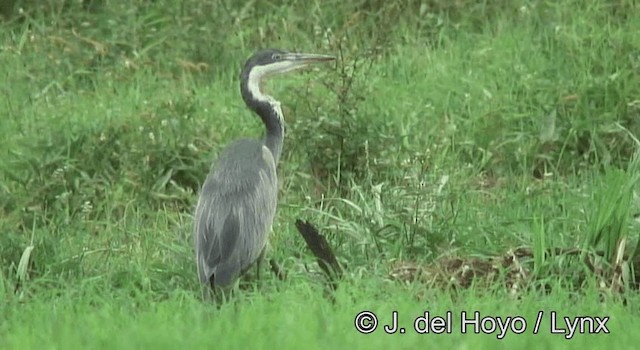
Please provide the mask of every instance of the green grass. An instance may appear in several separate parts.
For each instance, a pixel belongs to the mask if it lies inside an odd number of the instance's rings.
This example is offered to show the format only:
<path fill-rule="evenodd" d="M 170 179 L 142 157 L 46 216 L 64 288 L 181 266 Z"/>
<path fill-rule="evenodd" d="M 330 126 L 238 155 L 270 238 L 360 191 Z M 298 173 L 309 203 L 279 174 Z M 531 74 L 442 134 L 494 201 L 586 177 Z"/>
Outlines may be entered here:
<path fill-rule="evenodd" d="M 248 346 L 259 349 L 276 347 L 297 348 L 357 347 L 362 348 L 389 346 L 396 348 L 411 348 L 425 345 L 461 349 L 480 347 L 505 348 L 520 347 L 542 349 L 555 346 L 566 348 L 594 347 L 599 348 L 614 343 L 619 348 L 632 348 L 636 337 L 630 330 L 638 325 L 638 320 L 622 305 L 600 305 L 594 298 L 586 298 L 577 304 L 569 294 L 557 293 L 553 299 L 527 294 L 526 300 L 506 302 L 500 298 L 471 296 L 462 306 L 445 294 L 420 302 L 415 302 L 411 291 L 366 279 L 354 283 L 347 283 L 343 292 L 338 293 L 336 305 L 332 305 L 318 293 L 301 284 L 290 285 L 276 293 L 244 296 L 233 304 L 224 305 L 218 310 L 197 300 L 188 292 L 176 292 L 165 301 L 153 303 L 144 295 L 132 296 L 117 292 L 107 297 L 95 292 L 57 298 L 54 302 L 34 302 L 16 307 L 10 314 L 13 323 L 8 340 L 9 348 L 35 348 L 44 345 L 61 348 L 167 348 L 185 347 L 206 348 L 214 345 L 221 348 L 233 348 Z M 466 326 L 467 333 L 462 333 L 461 311 L 472 313 L 477 310 L 482 316 L 524 317 L 527 322 L 525 334 L 507 333 L 498 341 L 499 332 L 473 334 L 473 326 Z M 577 334 L 567 340 L 564 333 L 551 334 L 551 315 L 555 310 L 559 320 L 555 329 L 566 329 L 563 316 L 612 316 L 607 323 L 609 334 Z M 451 310 L 451 334 L 419 334 L 413 331 L 413 319 L 424 315 L 424 311 L 429 311 L 432 317 L 445 315 Z M 378 318 L 378 331 L 366 335 L 357 333 L 354 326 L 355 316 L 363 310 L 374 312 Z M 398 325 L 407 329 L 405 333 L 386 334 L 383 326 L 391 324 L 393 311 L 398 311 Z M 533 334 L 536 317 L 539 311 L 544 311 L 538 334 Z M 373 286 L 391 290 L 382 293 Z"/>
<path fill-rule="evenodd" d="M 402 2 L 281 1 L 241 3 L 223 0 L 143 1 L 133 2 L 96 0 L 89 11 L 73 1 L 23 2 L 1 23 L 0 40 L 0 223 L 0 348 L 5 349 L 54 348 L 274 348 L 352 348 L 433 346 L 447 348 L 633 348 L 640 338 L 633 330 L 639 322 L 636 270 L 640 268 L 637 215 L 638 141 L 640 133 L 640 8 L 634 1 Z M 216 154 L 234 138 L 261 135 L 261 125 L 241 102 L 237 78 L 243 60 L 261 46 L 337 54 L 338 63 L 269 82 L 270 92 L 282 101 L 288 126 L 284 152 L 279 168 L 280 204 L 271 239 L 272 255 L 290 275 L 284 283 L 269 275 L 219 308 L 202 301 L 196 277 L 190 235 L 196 194 Z M 298 218 L 312 222 L 326 235 L 346 272 L 331 302 L 318 268 L 293 225 Z M 501 341 L 494 335 L 460 333 L 460 311 L 477 311 L 486 316 L 523 316 L 528 324 L 524 335 L 509 333 Z M 608 334 L 578 334 L 569 340 L 550 332 L 550 311 L 563 316 L 610 317 Z M 427 310 L 439 316 L 452 311 L 453 334 L 414 334 L 411 321 Z M 375 333 L 359 335 L 354 325 L 355 316 L 366 309 L 381 316 Z M 396 309 L 407 334 L 386 335 L 382 329 Z M 481 270 L 486 262 L 502 266 L 494 279 Z M 466 267 L 452 267 L 456 258 L 479 275 L 470 281 Z M 540 332 L 531 334 L 539 311 L 544 311 Z M 416 272 L 408 281 L 398 277 L 404 271 Z"/>

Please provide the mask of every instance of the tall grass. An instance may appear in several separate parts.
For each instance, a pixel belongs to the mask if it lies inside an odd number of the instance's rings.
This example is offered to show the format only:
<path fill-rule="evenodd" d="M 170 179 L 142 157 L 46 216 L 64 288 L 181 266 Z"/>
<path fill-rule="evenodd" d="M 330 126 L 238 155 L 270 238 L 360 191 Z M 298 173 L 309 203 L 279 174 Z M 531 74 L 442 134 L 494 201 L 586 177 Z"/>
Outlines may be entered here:
<path fill-rule="evenodd" d="M 640 7 L 633 1 L 353 1 L 94 1 L 7 2 L 1 9 L 0 70 L 0 230 L 0 343 L 9 348 L 50 348 L 230 347 L 368 347 L 382 343 L 413 347 L 426 341 L 446 347 L 581 347 L 599 344 L 628 348 L 637 341 L 635 334 L 622 329 L 636 322 L 638 235 L 636 198 L 638 137 L 640 130 Z M 283 103 L 287 125 L 284 154 L 278 168 L 281 186 L 278 213 L 271 238 L 272 254 L 290 276 L 286 283 L 269 276 L 218 309 L 201 301 L 191 250 L 191 216 L 200 184 L 220 150 L 234 138 L 260 136 L 263 128 L 239 98 L 238 73 L 244 59 L 261 46 L 336 54 L 337 64 L 269 81 L 267 89 Z M 354 328 L 354 315 L 365 309 L 387 316 L 399 309 L 403 326 L 427 309 L 440 313 L 480 310 L 485 315 L 522 315 L 528 320 L 527 332 L 496 341 L 496 335 L 468 334 L 405 336 L 360 335 Z M 293 225 L 298 218 L 310 221 L 328 238 L 346 272 L 333 298 L 325 298 L 324 280 Z M 550 332 L 549 311 L 570 315 L 611 316 L 609 336 L 577 335 L 570 342 Z M 535 336 L 531 332 L 539 310 L 546 312 L 542 330 Z"/>

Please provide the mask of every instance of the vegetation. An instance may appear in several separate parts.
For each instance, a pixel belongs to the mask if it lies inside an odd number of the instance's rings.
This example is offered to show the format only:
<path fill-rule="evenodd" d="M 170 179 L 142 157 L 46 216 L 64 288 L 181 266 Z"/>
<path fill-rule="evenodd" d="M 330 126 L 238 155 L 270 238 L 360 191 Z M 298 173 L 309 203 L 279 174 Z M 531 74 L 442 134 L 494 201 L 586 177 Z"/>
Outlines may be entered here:
<path fill-rule="evenodd" d="M 427 344 L 449 348 L 574 348 L 595 347 L 634 348 L 640 338 L 633 330 L 640 325 L 640 256 L 637 189 L 640 170 L 640 4 L 627 0 L 544 1 L 401 0 L 311 1 L 155 0 L 7 1 L 1 5 L 0 58 L 0 255 L 0 342 L 2 349 L 57 348 L 312 348 L 368 348 L 382 344 L 406 349 Z M 241 103 L 237 78 L 242 63 L 255 49 L 266 47 L 336 54 L 337 63 L 271 81 L 270 92 L 282 101 L 288 128 L 280 167 L 280 204 L 271 239 L 272 255 L 289 275 L 285 282 L 268 275 L 238 291 L 231 301 L 218 307 L 202 301 L 191 249 L 191 220 L 198 189 L 217 153 L 234 138 L 260 135 L 263 126 Z M 295 227 L 297 218 L 312 223 L 326 236 L 345 272 L 330 296 L 324 276 Z M 483 333 L 461 332 L 462 311 L 495 317 L 522 316 L 527 328 L 514 321 L 502 337 L 487 319 Z M 416 334 L 413 321 L 427 311 L 438 317 L 452 311 L 452 334 Z M 557 311 L 555 329 L 569 329 L 563 316 L 609 317 L 606 335 L 595 319 L 580 322 L 599 335 L 552 333 L 552 311 Z M 380 323 L 373 334 L 359 334 L 353 320 L 364 310 L 378 314 Z M 406 334 L 385 334 L 395 309 Z"/>

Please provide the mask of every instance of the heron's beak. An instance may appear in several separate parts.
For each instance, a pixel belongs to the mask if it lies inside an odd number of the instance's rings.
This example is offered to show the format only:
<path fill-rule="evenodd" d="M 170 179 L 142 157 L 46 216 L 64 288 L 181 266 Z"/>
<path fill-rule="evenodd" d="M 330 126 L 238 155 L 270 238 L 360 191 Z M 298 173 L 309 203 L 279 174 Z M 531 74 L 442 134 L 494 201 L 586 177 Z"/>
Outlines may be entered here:
<path fill-rule="evenodd" d="M 305 65 L 311 63 L 331 61 L 337 59 L 333 56 L 320 54 L 296 53 L 287 53 L 284 58 L 292 62 L 299 63 Z"/>
<path fill-rule="evenodd" d="M 284 55 L 283 59 L 291 64 L 285 71 L 297 70 L 297 69 L 305 67 L 310 64 L 317 63 L 326 62 L 330 61 L 335 60 L 334 56 L 320 54 L 300 53 L 289 53 Z"/>
<path fill-rule="evenodd" d="M 283 55 L 282 60 L 275 63 L 271 64 L 266 74 L 280 74 L 300 69 L 305 67 L 313 63 L 317 63 L 330 61 L 335 60 L 335 57 L 333 56 L 318 54 L 296 53 L 287 53 Z"/>

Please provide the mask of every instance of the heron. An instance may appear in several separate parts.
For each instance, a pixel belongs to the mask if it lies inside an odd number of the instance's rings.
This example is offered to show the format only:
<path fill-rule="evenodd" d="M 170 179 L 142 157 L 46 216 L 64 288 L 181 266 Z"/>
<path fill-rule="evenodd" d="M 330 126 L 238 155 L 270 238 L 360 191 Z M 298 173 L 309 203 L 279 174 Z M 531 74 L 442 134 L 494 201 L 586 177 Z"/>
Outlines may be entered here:
<path fill-rule="evenodd" d="M 274 49 L 264 49 L 256 52 L 247 60 L 240 74 L 240 92 L 246 106 L 260 118 L 266 129 L 263 139 L 242 139 L 234 141 L 221 152 L 217 161 L 213 163 L 200 191 L 194 217 L 195 248 L 198 274 L 201 283 L 210 286 L 214 291 L 217 287 L 228 288 L 255 263 L 257 267 L 256 275 L 259 279 L 260 263 L 263 257 L 277 208 L 278 179 L 276 169 L 282 151 L 284 138 L 284 118 L 280 102 L 261 90 L 261 85 L 268 77 L 297 70 L 313 63 L 332 61 L 335 57 L 321 54 L 297 53 Z"/>

